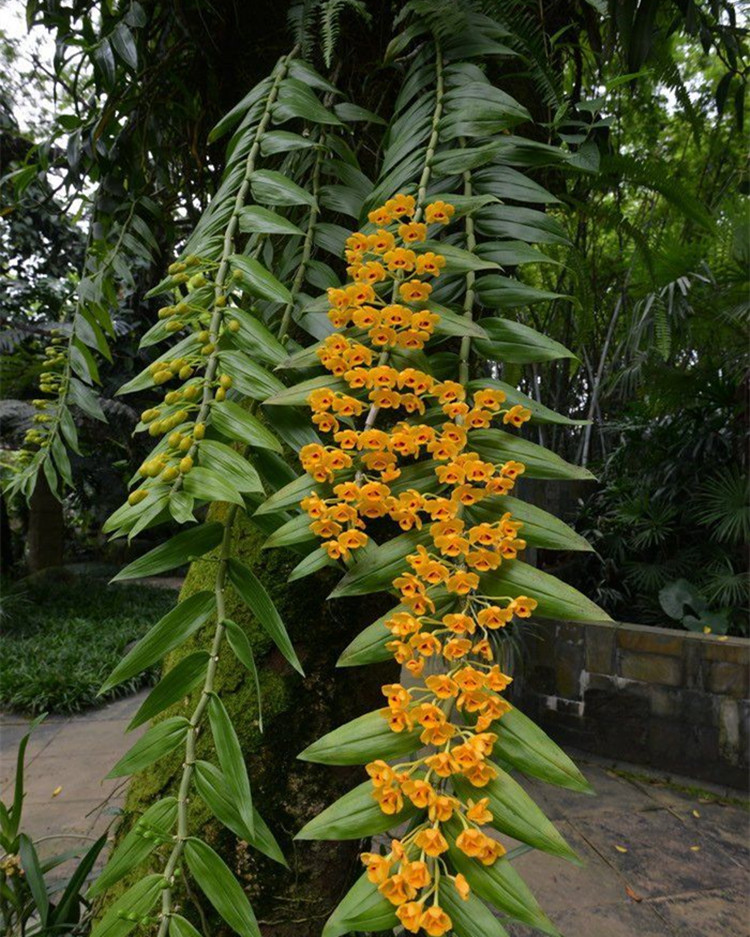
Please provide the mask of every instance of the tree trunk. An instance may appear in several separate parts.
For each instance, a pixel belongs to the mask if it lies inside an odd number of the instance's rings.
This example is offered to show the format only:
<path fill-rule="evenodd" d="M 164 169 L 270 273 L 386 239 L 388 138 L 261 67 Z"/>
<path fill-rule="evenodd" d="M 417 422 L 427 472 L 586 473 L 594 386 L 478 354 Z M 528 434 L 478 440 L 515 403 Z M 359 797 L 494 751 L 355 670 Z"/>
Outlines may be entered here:
<path fill-rule="evenodd" d="M 386 596 L 325 602 L 339 575 L 328 569 L 298 582 L 288 583 L 288 574 L 301 557 L 286 551 L 260 549 L 263 539 L 245 518 L 235 521 L 233 555 L 250 567 L 268 589 L 287 626 L 306 674 L 303 679 L 292 670 L 230 588 L 226 592 L 228 616 L 246 629 L 256 655 L 262 691 L 263 734 L 258 730 L 258 709 L 254 681 L 225 645 L 219 665 L 217 690 L 230 713 L 246 756 L 254 803 L 280 843 L 291 868 L 287 870 L 249 848 L 211 818 L 206 808 L 194 797 L 190 829 L 206 839 L 242 879 L 266 937 L 319 937 L 325 920 L 361 870 L 357 857 L 360 843 L 293 843 L 293 837 L 310 818 L 367 777 L 361 768 L 332 768 L 298 761 L 296 756 L 308 745 L 334 727 L 383 704 L 380 685 L 395 679 L 395 665 L 336 670 L 336 659 L 352 638 L 390 606 Z M 182 756 L 178 753 L 137 776 L 131 784 L 119 836 L 159 797 L 176 791 Z M 213 586 L 216 565 L 209 558 L 193 563 L 180 598 Z M 204 933 L 223 937 L 229 933 L 194 887 L 190 896 L 197 899 L 209 923 Z M 210 640 L 201 633 L 167 660 L 167 668 Z M 198 757 L 215 760 L 206 731 L 200 736 Z M 189 714 L 195 703 L 193 699 L 163 715 Z M 216 504 L 210 513 L 215 520 L 223 515 L 226 506 Z M 142 867 L 123 884 L 131 884 L 145 873 Z M 191 916 L 191 900 L 186 900 L 183 912 Z M 157 859 L 152 865 L 154 872 L 163 868 Z"/>
<path fill-rule="evenodd" d="M 40 472 L 30 502 L 27 541 L 27 560 L 29 572 L 34 573 L 45 568 L 61 566 L 63 562 L 64 529 L 62 505 L 52 492 L 43 473 Z"/>

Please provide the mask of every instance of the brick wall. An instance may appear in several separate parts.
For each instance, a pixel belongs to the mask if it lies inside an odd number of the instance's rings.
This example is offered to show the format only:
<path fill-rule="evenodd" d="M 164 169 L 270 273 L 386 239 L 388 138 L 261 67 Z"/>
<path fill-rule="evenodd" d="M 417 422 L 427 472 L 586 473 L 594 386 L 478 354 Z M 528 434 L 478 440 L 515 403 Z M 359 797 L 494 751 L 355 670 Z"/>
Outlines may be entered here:
<path fill-rule="evenodd" d="M 514 692 L 515 700 L 557 740 L 588 751 L 736 787 L 747 788 L 750 741 L 750 705 L 748 685 L 750 674 L 750 639 L 727 638 L 632 624 L 537 622 L 527 633 L 524 657 L 518 664 Z"/>

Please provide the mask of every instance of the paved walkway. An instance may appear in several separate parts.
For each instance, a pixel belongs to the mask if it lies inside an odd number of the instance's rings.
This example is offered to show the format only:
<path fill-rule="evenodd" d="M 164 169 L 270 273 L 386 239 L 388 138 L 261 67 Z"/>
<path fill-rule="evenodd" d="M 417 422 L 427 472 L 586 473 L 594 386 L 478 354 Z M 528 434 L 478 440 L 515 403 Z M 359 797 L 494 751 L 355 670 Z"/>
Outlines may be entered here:
<path fill-rule="evenodd" d="M 750 817 L 744 807 L 728 802 L 738 794 L 683 779 L 672 779 L 631 766 L 618 766 L 580 754 L 572 753 L 598 794 L 597 798 L 573 794 L 531 781 L 523 783 L 585 862 L 582 868 L 534 851 L 518 858 L 516 867 L 566 937 L 750 937 L 750 914 L 747 900 L 750 868 Z M 53 837 L 42 844 L 44 855 L 70 848 L 76 841 L 58 836 L 99 836 L 113 820 L 124 793 L 123 781 L 102 781 L 103 776 L 134 741 L 138 732 L 124 735 L 124 728 L 144 697 L 140 694 L 91 713 L 73 717 L 50 718 L 35 731 L 27 753 L 27 790 L 24 825 L 34 838 Z M 14 751 L 27 723 L 22 717 L 4 716 L 0 718 L 0 783 L 5 791 L 12 782 Z M 511 928 L 513 937 L 530 937 L 538 933 L 519 925 Z"/>

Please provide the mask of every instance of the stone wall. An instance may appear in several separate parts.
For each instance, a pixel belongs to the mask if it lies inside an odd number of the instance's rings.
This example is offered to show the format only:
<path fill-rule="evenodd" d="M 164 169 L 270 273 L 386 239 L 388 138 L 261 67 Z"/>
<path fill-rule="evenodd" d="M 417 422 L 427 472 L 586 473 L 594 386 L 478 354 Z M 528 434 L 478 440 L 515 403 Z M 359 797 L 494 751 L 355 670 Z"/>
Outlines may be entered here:
<path fill-rule="evenodd" d="M 750 676 L 750 639 L 715 636 L 633 624 L 540 622 L 528 630 L 524 658 L 518 665 L 514 691 L 515 700 L 557 740 L 596 753 L 736 787 L 747 788 L 750 741 L 750 703 L 747 684 Z"/>

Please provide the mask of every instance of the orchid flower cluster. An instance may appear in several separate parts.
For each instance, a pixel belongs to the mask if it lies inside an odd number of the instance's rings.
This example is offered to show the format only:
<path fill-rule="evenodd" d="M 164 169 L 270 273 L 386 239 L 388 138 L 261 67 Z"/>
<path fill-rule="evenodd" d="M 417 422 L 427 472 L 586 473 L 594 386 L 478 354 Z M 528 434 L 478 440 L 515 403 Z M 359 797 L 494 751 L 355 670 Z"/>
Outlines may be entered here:
<path fill-rule="evenodd" d="M 423 247 L 430 224 L 448 225 L 455 208 L 439 201 L 426 206 L 422 223 L 413 197 L 399 194 L 369 214 L 375 233 L 354 233 L 347 241 L 349 286 L 329 290 L 331 321 L 338 331 L 323 341 L 318 353 L 323 366 L 339 381 L 310 393 L 309 402 L 318 431 L 332 435 L 333 445 L 309 444 L 299 454 L 305 470 L 322 487 L 301 502 L 330 559 L 347 561 L 368 544 L 367 521 L 390 517 L 403 531 L 424 530 L 425 535 L 393 584 L 402 602 L 384 623 L 392 635 L 386 646 L 408 673 L 408 680 L 382 687 L 388 705 L 381 711 L 393 733 L 416 733 L 427 750 L 413 761 L 391 765 L 380 759 L 366 765 L 376 799 L 383 813 L 397 817 L 408 802 L 427 814 L 400 839 L 392 839 L 389 854 L 362 854 L 369 878 L 397 909 L 397 915 L 406 931 L 440 937 L 452 928 L 451 918 L 440 906 L 440 882 L 449 879 L 462 897 L 469 897 L 469 884 L 462 874 L 453 875 L 444 857 L 450 846 L 441 825 L 457 820 L 455 847 L 487 866 L 505 853 L 501 844 L 481 829 L 493 820 L 487 798 L 460 800 L 450 780 L 459 775 L 479 790 L 497 775 L 490 759 L 498 736 L 491 728 L 511 707 L 501 694 L 512 681 L 495 662 L 491 636 L 514 618 L 529 618 L 538 603 L 527 596 L 489 598 L 481 594 L 480 574 L 493 570 L 525 548 L 520 524 L 506 511 L 494 522 L 469 523 L 465 510 L 488 497 L 508 494 L 525 468 L 521 462 L 487 462 L 469 447 L 471 430 L 489 427 L 496 418 L 517 428 L 532 416 L 528 408 L 507 405 L 503 391 L 483 388 L 470 395 L 459 381 L 439 381 L 415 367 L 395 368 L 388 360 L 423 348 L 441 319 L 430 305 L 431 282 L 445 266 L 445 257 Z M 404 486 L 401 463 L 405 460 L 431 460 L 439 494 Z M 355 421 L 367 411 L 364 426 L 357 430 Z M 385 429 L 374 426 L 379 413 Z"/>

